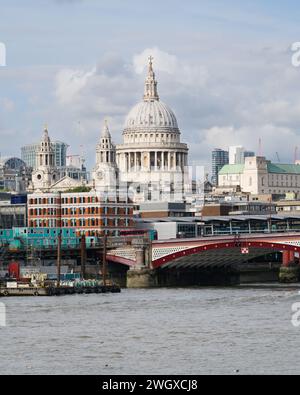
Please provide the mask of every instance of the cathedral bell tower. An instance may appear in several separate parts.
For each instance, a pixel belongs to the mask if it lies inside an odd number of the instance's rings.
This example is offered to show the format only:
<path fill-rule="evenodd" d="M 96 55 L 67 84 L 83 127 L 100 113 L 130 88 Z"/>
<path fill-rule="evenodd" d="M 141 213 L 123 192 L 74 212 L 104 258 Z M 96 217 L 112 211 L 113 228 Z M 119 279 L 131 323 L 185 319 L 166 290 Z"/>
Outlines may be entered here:
<path fill-rule="evenodd" d="M 33 189 L 36 191 L 46 192 L 50 190 L 52 184 L 58 181 L 58 174 L 55 167 L 55 153 L 52 146 L 47 127 L 45 127 L 43 135 L 38 152 L 36 156 L 36 169 L 32 175 L 32 179 Z"/>
<path fill-rule="evenodd" d="M 101 134 L 99 143 L 97 144 L 96 151 L 96 164 L 95 168 L 93 172 L 93 182 L 96 190 L 98 189 L 108 191 L 115 191 L 117 186 L 118 171 L 116 161 L 116 148 L 112 140 L 107 121 L 106 120 Z"/>

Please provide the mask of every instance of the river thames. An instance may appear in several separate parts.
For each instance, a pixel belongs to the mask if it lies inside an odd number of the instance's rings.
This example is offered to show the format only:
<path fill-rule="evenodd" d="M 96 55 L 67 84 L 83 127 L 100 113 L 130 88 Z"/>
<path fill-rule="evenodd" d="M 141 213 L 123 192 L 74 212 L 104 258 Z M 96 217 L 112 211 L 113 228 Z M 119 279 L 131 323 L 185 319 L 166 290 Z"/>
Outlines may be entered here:
<path fill-rule="evenodd" d="M 119 294 L 72 296 L 45 298 L 2 298 L 1 302 L 6 304 L 7 314 L 7 326 L 0 328 L 1 355 L 0 368 L 2 374 L 171 374 L 294 374 L 300 373 L 300 329 L 292 326 L 292 304 L 300 301 L 297 287 L 248 287 L 244 288 L 203 288 L 136 290 L 124 290 Z"/>

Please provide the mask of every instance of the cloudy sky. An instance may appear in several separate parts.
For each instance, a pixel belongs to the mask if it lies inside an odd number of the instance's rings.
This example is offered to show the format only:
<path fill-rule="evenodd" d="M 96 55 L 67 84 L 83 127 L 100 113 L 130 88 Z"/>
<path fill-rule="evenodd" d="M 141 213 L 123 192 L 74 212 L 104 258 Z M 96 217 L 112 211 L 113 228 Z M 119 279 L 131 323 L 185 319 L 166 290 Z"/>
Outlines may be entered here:
<path fill-rule="evenodd" d="M 300 40 L 300 8 L 297 0 L 258 0 L 247 1 L 229 0 L 78 0 L 0 0 L 0 41 L 7 47 L 7 67 L 0 67 L 0 149 L 2 156 L 19 155 L 21 145 L 39 140 L 44 126 L 48 125 L 51 137 L 70 143 L 70 155 L 84 151 L 90 166 L 94 163 L 95 147 L 104 119 L 108 119 L 115 143 L 121 142 L 124 120 L 131 107 L 142 98 L 147 58 L 152 53 L 159 85 L 159 96 L 175 111 L 182 133 L 182 140 L 189 143 L 191 159 L 209 165 L 212 148 L 241 144 L 250 150 L 258 151 L 259 139 L 262 138 L 263 154 L 274 161 L 278 152 L 282 162 L 291 162 L 294 157 L 295 146 L 300 145 L 300 69 L 291 66 L 292 44 Z"/>

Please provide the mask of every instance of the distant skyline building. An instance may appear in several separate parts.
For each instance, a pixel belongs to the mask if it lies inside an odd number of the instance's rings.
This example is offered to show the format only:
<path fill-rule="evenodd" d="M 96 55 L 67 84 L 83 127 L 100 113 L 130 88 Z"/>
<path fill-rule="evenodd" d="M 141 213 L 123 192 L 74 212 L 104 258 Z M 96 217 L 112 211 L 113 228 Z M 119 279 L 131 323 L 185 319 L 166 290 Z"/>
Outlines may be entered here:
<path fill-rule="evenodd" d="M 70 167 L 81 168 L 84 164 L 85 161 L 81 155 L 70 155 L 66 157 L 66 166 Z"/>
<path fill-rule="evenodd" d="M 251 157 L 255 157 L 255 152 L 251 151 L 247 151 L 243 146 L 239 145 L 240 146 L 230 146 L 229 149 L 229 164 L 232 165 L 241 165 L 245 163 L 245 158 Z"/>
<path fill-rule="evenodd" d="M 216 185 L 218 182 L 218 176 L 220 171 L 225 165 L 229 164 L 229 152 L 221 149 L 214 149 L 212 153 L 212 183 Z"/>
<path fill-rule="evenodd" d="M 257 154 L 253 151 L 245 151 L 244 153 L 244 157 L 245 159 L 251 157 L 255 157 L 256 155 Z"/>
<path fill-rule="evenodd" d="M 233 165 L 238 164 L 243 164 L 244 162 L 244 156 L 245 148 L 242 146 L 230 146 L 229 149 L 229 164 Z"/>
<path fill-rule="evenodd" d="M 53 141 L 51 143 L 54 153 L 54 167 L 67 167 L 67 150 L 69 145 L 63 142 L 59 141 Z M 26 163 L 28 167 L 32 167 L 34 170 L 37 167 L 36 162 L 37 153 L 39 153 L 40 143 L 36 143 L 32 144 L 26 145 L 21 148 L 21 156 L 22 160 Z"/>
<path fill-rule="evenodd" d="M 28 181 L 31 176 L 31 170 L 26 165 L 26 163 L 19 158 L 13 157 L 7 158 L 1 158 L 0 163 L 0 189 L 19 193 L 26 191 Z"/>

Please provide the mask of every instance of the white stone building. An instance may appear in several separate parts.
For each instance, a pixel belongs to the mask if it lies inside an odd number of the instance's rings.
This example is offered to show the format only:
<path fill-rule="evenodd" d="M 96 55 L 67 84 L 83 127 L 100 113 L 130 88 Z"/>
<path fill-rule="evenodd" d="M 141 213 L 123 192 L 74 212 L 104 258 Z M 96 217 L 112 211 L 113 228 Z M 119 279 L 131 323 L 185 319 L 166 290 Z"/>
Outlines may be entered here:
<path fill-rule="evenodd" d="M 242 192 L 253 194 L 276 194 L 280 195 L 288 193 L 300 193 L 300 165 L 296 164 L 273 164 L 264 157 L 247 157 L 244 165 L 227 165 L 223 167 L 219 173 L 219 188 L 240 187 Z"/>
<path fill-rule="evenodd" d="M 127 117 L 123 134 L 123 144 L 114 146 L 108 126 L 106 122 L 99 141 L 96 147 L 96 164 L 92 173 L 92 179 L 88 185 L 82 180 L 74 180 L 69 177 L 59 178 L 54 163 L 54 155 L 47 129 L 45 131 L 37 158 L 37 168 L 33 175 L 31 190 L 35 191 L 48 192 L 62 191 L 84 185 L 98 191 L 129 191 L 133 200 L 137 203 L 148 201 L 183 201 L 191 191 L 189 180 L 188 157 L 188 145 L 181 142 L 181 135 L 175 115 L 167 105 L 160 101 L 157 88 L 157 83 L 153 69 L 152 58 L 150 58 L 148 72 L 146 80 L 143 100 L 132 109 Z"/>
<path fill-rule="evenodd" d="M 41 139 L 40 147 L 37 153 L 36 160 L 36 168 L 32 174 L 32 183 L 29 189 L 40 191 L 49 191 L 52 184 L 55 184 L 58 180 L 59 174 L 55 166 L 54 157 L 54 151 L 48 132 L 47 128 L 45 128 L 42 140 Z"/>
<path fill-rule="evenodd" d="M 112 140 L 108 125 L 106 120 L 101 136 L 96 148 L 96 165 L 93 171 L 92 179 L 93 189 L 105 191 L 116 191 L 119 186 L 119 173 L 116 162 L 116 147 Z"/>
<path fill-rule="evenodd" d="M 145 82 L 144 99 L 134 107 L 127 117 L 123 134 L 123 144 L 116 146 L 117 160 L 121 183 L 134 184 L 134 201 L 143 202 L 149 200 L 182 200 L 187 192 L 189 179 L 188 174 L 188 146 L 180 141 L 181 136 L 176 117 L 172 110 L 160 100 L 157 88 L 157 83 L 153 69 L 152 58 L 150 58 L 147 78 Z"/>
<path fill-rule="evenodd" d="M 67 173 L 62 168 L 56 166 L 54 158 L 55 152 L 47 128 L 45 128 L 38 152 L 36 156 L 36 167 L 32 174 L 32 180 L 29 185 L 28 190 L 30 192 L 56 192 L 63 191 L 81 186 L 86 186 L 87 182 L 85 178 L 79 179 L 75 179 L 67 175 L 63 176 L 62 174 Z"/>

